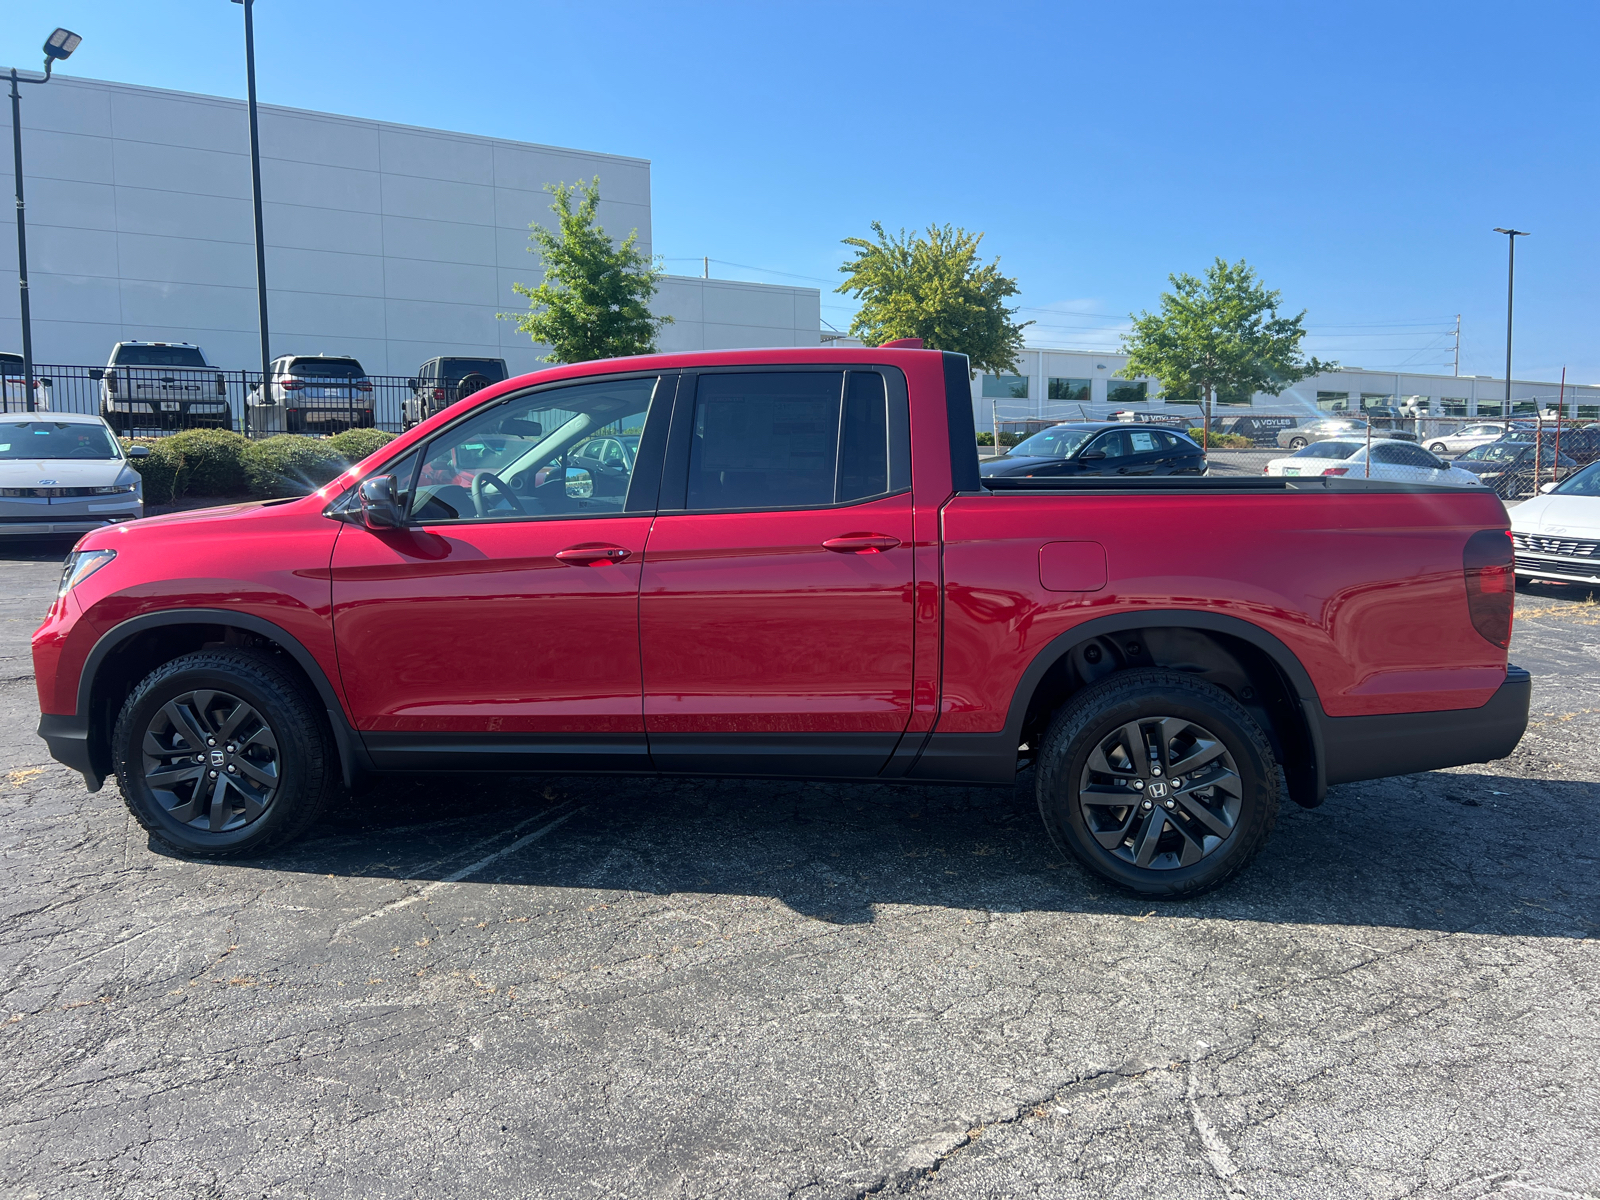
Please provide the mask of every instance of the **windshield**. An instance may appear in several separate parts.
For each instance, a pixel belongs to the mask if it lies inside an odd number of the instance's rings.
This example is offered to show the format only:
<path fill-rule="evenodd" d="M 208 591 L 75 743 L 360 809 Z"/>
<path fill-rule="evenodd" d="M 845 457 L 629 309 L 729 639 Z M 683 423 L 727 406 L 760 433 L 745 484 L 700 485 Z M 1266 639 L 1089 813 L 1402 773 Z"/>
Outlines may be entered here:
<path fill-rule="evenodd" d="M 182 367 L 203 368 L 207 365 L 200 351 L 196 347 L 123 345 L 118 347 L 113 365 L 124 366 Z"/>
<path fill-rule="evenodd" d="M 1600 498 L 1600 462 L 1596 462 L 1562 480 L 1552 491 L 1554 494 Z"/>
<path fill-rule="evenodd" d="M 1330 440 L 1310 444 L 1291 455 L 1290 458 L 1309 458 L 1335 460 L 1344 460 L 1364 448 L 1364 443 L 1335 441 Z"/>
<path fill-rule="evenodd" d="M 38 421 L 0 421 L 0 460 L 39 459 L 114 459 L 121 456 L 106 427 L 97 424 Z"/>
<path fill-rule="evenodd" d="M 294 360 L 290 368 L 291 375 L 310 377 L 336 377 L 341 378 L 362 377 L 364 373 L 359 362 L 352 359 L 327 359 L 303 358 Z"/>
<path fill-rule="evenodd" d="M 1484 462 L 1500 463 L 1513 461 L 1529 447 L 1527 443 L 1500 441 L 1475 448 L 1461 457 Z"/>
<path fill-rule="evenodd" d="M 1068 457 L 1086 442 L 1096 431 L 1058 426 L 1046 429 L 1018 443 L 1008 453 L 1014 456 L 1057 458 Z"/>

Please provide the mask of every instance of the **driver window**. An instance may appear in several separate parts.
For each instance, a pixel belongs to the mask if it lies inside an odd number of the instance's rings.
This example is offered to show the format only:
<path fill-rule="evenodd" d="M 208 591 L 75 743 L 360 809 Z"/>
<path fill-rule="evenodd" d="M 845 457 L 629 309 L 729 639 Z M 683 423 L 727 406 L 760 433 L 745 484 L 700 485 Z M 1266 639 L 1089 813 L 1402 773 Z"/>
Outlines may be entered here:
<path fill-rule="evenodd" d="M 425 449 L 412 497 L 411 520 L 422 523 L 514 520 L 540 517 L 622 513 L 633 471 L 620 457 L 617 469 L 600 471 L 595 457 L 602 437 L 629 445 L 636 453 L 658 377 L 585 384 L 539 392 L 500 403 L 435 438 Z"/>
<path fill-rule="evenodd" d="M 1127 457 L 1126 441 L 1127 435 L 1120 430 L 1103 434 L 1096 438 L 1087 449 L 1085 453 L 1096 451 L 1102 452 L 1109 458 Z"/>

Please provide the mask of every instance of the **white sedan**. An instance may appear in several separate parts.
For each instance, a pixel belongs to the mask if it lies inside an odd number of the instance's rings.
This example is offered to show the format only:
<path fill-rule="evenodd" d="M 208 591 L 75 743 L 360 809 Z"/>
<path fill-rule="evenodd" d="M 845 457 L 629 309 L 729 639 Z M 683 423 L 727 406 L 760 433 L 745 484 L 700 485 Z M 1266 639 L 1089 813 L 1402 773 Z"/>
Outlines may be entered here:
<path fill-rule="evenodd" d="M 1490 443 L 1506 436 L 1507 429 L 1504 423 L 1470 425 L 1449 434 L 1429 438 L 1424 443 L 1428 450 L 1436 454 L 1458 454 L 1482 445 Z"/>
<path fill-rule="evenodd" d="M 1600 463 L 1595 463 L 1541 489 L 1541 494 L 1510 509 L 1516 575 L 1520 577 L 1600 585 Z"/>
<path fill-rule="evenodd" d="M 1391 440 L 1373 441 L 1370 452 L 1364 440 L 1328 440 L 1310 444 L 1292 455 L 1271 460 L 1262 472 L 1268 476 L 1369 478 L 1388 482 L 1450 487 L 1483 487 L 1482 482 L 1472 473 L 1449 465 L 1416 444 Z"/>

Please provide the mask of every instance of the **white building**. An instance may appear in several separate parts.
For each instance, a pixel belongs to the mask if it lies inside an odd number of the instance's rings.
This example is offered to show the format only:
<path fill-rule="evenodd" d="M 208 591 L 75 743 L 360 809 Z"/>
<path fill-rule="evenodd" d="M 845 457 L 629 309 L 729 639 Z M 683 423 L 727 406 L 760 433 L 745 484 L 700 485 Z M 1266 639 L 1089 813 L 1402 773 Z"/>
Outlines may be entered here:
<path fill-rule="evenodd" d="M 1511 415 L 1505 412 L 1506 387 L 1503 378 L 1367 371 L 1353 366 L 1310 377 L 1274 396 L 1258 392 L 1246 405 L 1214 406 L 1213 415 L 1241 415 L 1251 412 L 1304 415 L 1330 411 L 1393 407 L 1411 414 L 1449 417 L 1522 415 L 1555 410 L 1561 388 L 1559 382 L 1514 380 Z M 1117 378 L 1128 358 L 1114 353 L 1039 348 L 1022 351 L 1017 375 L 980 374 L 972 383 L 976 428 L 994 433 L 997 420 L 1002 428 L 1020 428 L 1028 418 L 1052 420 L 1098 419 L 1115 410 L 1167 411 L 1158 380 Z M 1600 420 L 1600 386 L 1566 384 L 1564 414 L 1581 419 Z M 1196 412 L 1193 402 L 1182 401 L 1180 411 Z"/>
<path fill-rule="evenodd" d="M 652 250 L 649 161 L 271 106 L 259 107 L 271 353 L 353 354 L 371 374 L 407 375 L 435 354 L 503 357 L 514 373 L 538 368 L 541 351 L 498 313 L 527 310 L 511 284 L 540 282 L 539 261 L 527 252 L 530 221 L 553 223 L 544 184 L 601 178 L 600 224 L 618 241 L 637 228 L 642 250 Z M 34 357 L 44 364 L 103 364 L 119 339 L 195 342 L 221 368 L 255 368 L 260 360 L 246 108 L 241 101 L 57 75 L 48 85 L 23 89 L 22 119 Z M 819 290 L 668 276 L 657 296 L 657 311 L 677 319 L 658 336 L 662 350 L 818 344 L 820 326 Z M 14 208 L 0 205 L 0 350 L 21 350 Z M 0 106 L 0 143 L 11 144 L 9 106 Z"/>

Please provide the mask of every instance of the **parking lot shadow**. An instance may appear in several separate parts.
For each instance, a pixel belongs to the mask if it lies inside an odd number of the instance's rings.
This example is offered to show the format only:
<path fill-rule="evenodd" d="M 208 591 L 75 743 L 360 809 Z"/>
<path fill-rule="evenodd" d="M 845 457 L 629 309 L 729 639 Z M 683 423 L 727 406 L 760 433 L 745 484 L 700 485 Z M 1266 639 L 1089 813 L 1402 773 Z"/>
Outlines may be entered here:
<path fill-rule="evenodd" d="M 591 903 L 596 893 L 712 893 L 770 897 L 805 915 L 840 924 L 872 922 L 878 905 L 929 906 L 996 912 L 1050 911 L 1139 915 L 1159 906 L 1167 915 L 1280 923 L 1371 925 L 1577 938 L 1600 936 L 1600 877 L 1589 823 L 1600 784 L 1502 776 L 1480 773 L 1433 773 L 1335 788 L 1324 807 L 1308 812 L 1286 802 L 1276 832 L 1257 861 L 1237 879 L 1205 897 L 1165 905 L 1125 894 L 1094 878 L 1051 845 L 1039 821 L 1029 773 L 1011 790 L 603 777 L 413 777 L 381 780 L 326 818 L 306 840 L 251 864 L 272 870 L 421 881 L 449 879 L 489 857 L 468 883 L 579 890 Z M 562 815 L 567 820 L 538 841 L 495 859 L 519 837 Z"/>

